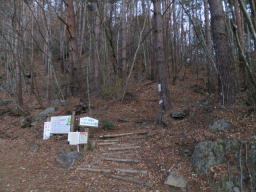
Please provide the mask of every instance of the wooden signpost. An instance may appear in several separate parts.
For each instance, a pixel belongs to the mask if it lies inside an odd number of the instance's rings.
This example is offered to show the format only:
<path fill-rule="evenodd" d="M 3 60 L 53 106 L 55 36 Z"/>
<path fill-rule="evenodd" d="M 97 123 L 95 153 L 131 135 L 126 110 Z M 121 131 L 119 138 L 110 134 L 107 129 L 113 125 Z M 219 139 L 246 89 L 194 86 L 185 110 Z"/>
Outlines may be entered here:
<path fill-rule="evenodd" d="M 84 128 L 81 128 L 80 132 L 74 132 L 77 131 L 77 120 L 75 115 L 75 111 L 72 112 L 71 123 L 70 132 L 68 138 L 70 145 L 77 145 L 77 149 L 78 153 L 80 151 L 79 146 L 82 145 L 82 146 L 88 143 L 89 131 L 90 130 L 86 127 L 98 127 L 98 122 L 100 122 L 96 119 L 95 119 L 88 117 L 83 117 L 79 119 L 79 126 Z"/>
<path fill-rule="evenodd" d="M 84 127 L 82 128 L 83 130 L 78 131 L 77 122 L 75 111 L 73 111 L 71 116 L 54 116 L 50 118 L 48 118 L 47 122 L 44 123 L 44 132 L 43 139 L 45 140 L 49 139 L 51 134 L 68 134 L 68 141 L 70 145 L 77 145 L 77 150 L 79 153 L 79 145 L 83 145 L 88 143 L 88 139 L 89 131 L 88 127 L 98 127 L 99 120 L 89 117 L 83 117 L 79 119 L 79 126 Z"/>

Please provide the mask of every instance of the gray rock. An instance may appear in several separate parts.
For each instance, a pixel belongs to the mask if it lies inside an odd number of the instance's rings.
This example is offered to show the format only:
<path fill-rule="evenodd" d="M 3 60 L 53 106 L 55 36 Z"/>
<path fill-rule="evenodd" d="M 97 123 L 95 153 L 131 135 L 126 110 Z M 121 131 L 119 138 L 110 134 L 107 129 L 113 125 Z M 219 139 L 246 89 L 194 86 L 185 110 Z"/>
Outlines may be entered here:
<path fill-rule="evenodd" d="M 10 92 L 14 90 L 16 86 L 16 82 L 14 78 L 13 79 L 5 81 L 4 83 L 0 85 L 0 90 L 9 91 Z"/>
<path fill-rule="evenodd" d="M 55 107 L 56 106 L 64 103 L 64 101 L 57 99 L 55 100 L 51 103 L 51 106 Z"/>
<path fill-rule="evenodd" d="M 241 143 L 236 140 L 219 140 L 215 141 L 207 141 L 201 142 L 197 145 L 196 146 L 194 152 L 192 156 L 192 164 L 195 170 L 198 174 L 205 174 L 211 166 L 214 166 L 223 163 L 227 161 L 227 154 L 236 160 L 239 167 L 239 154 L 240 144 Z"/>
<path fill-rule="evenodd" d="M 240 189 L 237 187 L 233 187 L 232 191 L 235 192 L 240 192 Z"/>
<path fill-rule="evenodd" d="M 0 101 L 0 106 L 5 106 L 11 103 L 13 101 L 10 99 L 6 98 Z"/>
<path fill-rule="evenodd" d="M 0 116 L 1 116 L 9 112 L 9 110 L 7 109 L 0 109 Z"/>
<path fill-rule="evenodd" d="M 226 121 L 226 120 L 222 118 L 223 119 L 216 120 L 211 122 L 209 126 L 209 130 L 210 129 L 214 131 L 227 131 L 231 128 L 234 128 L 234 126 L 230 123 Z"/>
<path fill-rule="evenodd" d="M 187 181 L 185 177 L 181 176 L 178 175 L 172 172 L 170 172 L 167 177 L 164 183 L 166 185 L 167 185 L 180 188 L 185 189 L 186 189 L 187 185 Z"/>
<path fill-rule="evenodd" d="M 27 78 L 31 78 L 31 72 L 30 71 L 26 71 L 24 74 Z"/>
<path fill-rule="evenodd" d="M 45 110 L 38 114 L 31 118 L 33 119 L 31 121 L 34 123 L 31 125 L 35 125 L 34 124 L 47 118 L 49 114 L 53 113 L 55 112 L 55 108 L 53 107 L 52 107 L 45 109 Z"/>
<path fill-rule="evenodd" d="M 64 154 L 71 152 L 72 152 L 72 149 L 71 148 L 62 146 L 62 147 L 59 148 L 59 153 Z"/>
<path fill-rule="evenodd" d="M 24 128 L 31 127 L 31 118 L 28 117 L 24 119 L 21 121 L 21 128 Z"/>
<path fill-rule="evenodd" d="M 75 161 L 76 161 L 82 158 L 82 154 L 78 152 L 72 151 L 74 152 L 70 152 L 66 154 L 57 154 L 56 161 L 63 167 L 68 169 L 71 168 Z"/>
<path fill-rule="evenodd" d="M 207 91 L 205 88 L 199 85 L 195 84 L 196 85 L 192 85 L 190 88 L 196 93 L 205 94 Z"/>
<path fill-rule="evenodd" d="M 183 149 L 182 148 L 181 153 L 184 157 L 188 157 L 192 156 L 192 151 L 189 149 Z"/>
<path fill-rule="evenodd" d="M 250 188 L 250 178 L 251 176 L 253 181 L 256 180 L 256 142 L 241 142 L 234 139 L 226 140 L 208 141 L 200 142 L 195 148 L 194 152 L 192 156 L 192 164 L 197 174 L 203 174 L 207 173 L 210 167 L 223 163 L 227 164 L 229 161 L 230 169 L 230 177 L 228 182 L 224 180 L 224 187 L 230 191 L 234 191 L 239 192 L 240 180 L 240 160 L 242 160 L 242 168 L 243 172 L 244 188 Z M 246 151 L 247 147 L 247 160 L 245 164 Z M 243 153 L 240 155 L 240 151 Z M 250 173 L 247 173 L 249 169 Z"/>
<path fill-rule="evenodd" d="M 192 156 L 192 164 L 195 170 L 198 174 L 202 174 L 207 173 L 208 169 L 212 166 L 222 163 L 225 161 L 224 153 L 224 149 L 222 145 L 218 144 L 218 142 L 206 141 L 198 144 L 195 148 L 194 152 Z"/>
<path fill-rule="evenodd" d="M 200 100 L 194 105 L 198 107 L 201 106 L 209 105 L 209 101 L 207 99 L 204 99 Z"/>
<path fill-rule="evenodd" d="M 183 112 L 173 112 L 171 115 L 172 118 L 177 119 L 181 119 L 185 118 L 186 114 Z"/>

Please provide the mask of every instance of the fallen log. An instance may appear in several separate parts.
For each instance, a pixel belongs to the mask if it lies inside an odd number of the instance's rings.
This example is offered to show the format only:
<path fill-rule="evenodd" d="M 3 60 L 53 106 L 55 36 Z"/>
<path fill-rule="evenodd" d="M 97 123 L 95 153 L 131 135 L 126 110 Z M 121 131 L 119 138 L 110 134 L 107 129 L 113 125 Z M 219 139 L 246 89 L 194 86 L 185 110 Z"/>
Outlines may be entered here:
<path fill-rule="evenodd" d="M 151 188 L 153 185 L 149 183 L 144 182 L 136 179 L 137 180 L 129 178 L 115 175 L 110 175 L 110 177 L 116 179 L 121 180 L 127 182 L 135 183 L 136 184 L 145 186 Z"/>
<path fill-rule="evenodd" d="M 109 169 L 105 169 L 97 167 L 98 168 L 90 168 L 82 167 L 78 167 L 77 170 L 86 171 L 98 173 L 113 173 L 114 171 L 122 173 L 137 174 L 142 174 L 146 175 L 147 174 L 147 170 L 140 170 L 130 169 L 126 169 L 114 168 L 113 170 Z"/>
<path fill-rule="evenodd" d="M 99 143 L 96 145 L 100 146 L 104 146 L 118 144 L 115 142 L 106 142 L 104 143 Z"/>
<path fill-rule="evenodd" d="M 111 173 L 111 170 L 110 169 L 106 169 L 94 168 L 77 168 L 77 170 L 89 171 L 90 172 L 105 173 Z"/>
<path fill-rule="evenodd" d="M 147 132 L 138 132 L 134 133 L 123 133 L 119 134 L 105 135 L 100 136 L 101 139 L 111 138 L 120 137 L 132 135 L 136 135 L 136 134 L 140 135 L 147 134 Z"/>
<path fill-rule="evenodd" d="M 127 163 L 138 163 L 139 161 L 140 160 L 129 159 L 125 159 L 111 158 L 103 158 L 103 160 L 108 161 L 122 162 Z"/>
<path fill-rule="evenodd" d="M 142 174 L 146 175 L 147 174 L 147 170 L 142 170 L 128 169 L 124 169 L 116 168 L 115 171 L 122 172 L 123 173 L 138 174 Z"/>
<path fill-rule="evenodd" d="M 109 147 L 108 150 L 111 151 L 117 151 L 124 150 L 137 149 L 141 147 L 139 146 L 130 146 L 128 147 L 119 147 L 113 148 Z"/>
<path fill-rule="evenodd" d="M 136 156 L 137 154 L 136 153 L 132 153 L 120 152 L 112 152 L 108 153 L 102 153 L 102 155 L 108 155 L 121 156 Z"/>

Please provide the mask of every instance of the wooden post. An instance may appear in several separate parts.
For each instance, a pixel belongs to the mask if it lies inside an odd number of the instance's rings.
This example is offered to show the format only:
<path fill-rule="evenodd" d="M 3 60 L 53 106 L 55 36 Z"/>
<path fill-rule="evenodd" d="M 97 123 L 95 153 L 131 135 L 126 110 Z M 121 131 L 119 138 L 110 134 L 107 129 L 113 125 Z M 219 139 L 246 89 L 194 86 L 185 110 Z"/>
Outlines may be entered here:
<path fill-rule="evenodd" d="M 75 126 L 75 121 L 76 123 L 75 118 L 75 113 L 77 112 L 73 111 L 72 114 L 71 119 L 70 132 L 74 132 Z"/>

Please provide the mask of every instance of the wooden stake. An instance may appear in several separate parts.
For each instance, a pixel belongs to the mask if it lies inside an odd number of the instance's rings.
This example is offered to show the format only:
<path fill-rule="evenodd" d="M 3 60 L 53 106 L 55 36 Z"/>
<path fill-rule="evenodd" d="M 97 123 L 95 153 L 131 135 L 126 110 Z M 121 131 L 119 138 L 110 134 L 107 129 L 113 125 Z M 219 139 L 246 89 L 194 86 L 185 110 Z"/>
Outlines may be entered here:
<path fill-rule="evenodd" d="M 72 114 L 71 119 L 70 132 L 74 132 L 75 124 L 75 113 L 77 112 L 73 111 Z"/>

